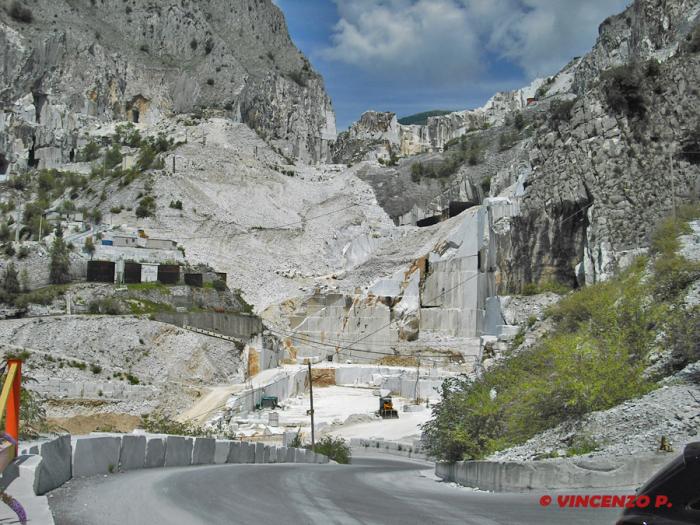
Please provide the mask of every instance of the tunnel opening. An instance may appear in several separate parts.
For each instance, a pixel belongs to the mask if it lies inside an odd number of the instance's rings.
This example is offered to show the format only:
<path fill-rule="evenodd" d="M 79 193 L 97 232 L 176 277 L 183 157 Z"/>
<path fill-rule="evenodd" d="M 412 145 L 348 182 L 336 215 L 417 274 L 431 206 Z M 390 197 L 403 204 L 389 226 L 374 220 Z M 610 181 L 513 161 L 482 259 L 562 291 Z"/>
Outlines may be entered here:
<path fill-rule="evenodd" d="M 6 175 L 9 167 L 9 161 L 6 157 L 5 154 L 0 153 L 0 175 Z"/>
<path fill-rule="evenodd" d="M 416 226 L 421 227 L 426 227 L 434 225 L 439 223 L 442 219 L 442 215 L 436 215 L 434 216 L 428 217 L 421 219 L 416 222 Z"/>
<path fill-rule="evenodd" d="M 139 123 L 140 115 L 139 109 L 133 108 L 131 110 L 131 119 L 130 119 L 132 123 Z"/>
<path fill-rule="evenodd" d="M 75 150 L 73 147 L 70 151 L 69 156 L 69 160 L 71 163 L 75 162 Z"/>
<path fill-rule="evenodd" d="M 40 159 L 36 158 L 35 151 L 36 138 L 34 135 L 32 138 L 32 144 L 29 150 L 28 154 L 27 163 L 29 167 L 33 168 L 37 168 L 39 164 L 39 160 Z"/>
<path fill-rule="evenodd" d="M 40 123 L 42 110 L 48 99 L 47 95 L 43 93 L 37 91 L 33 91 L 32 94 L 33 102 L 35 109 L 35 117 L 36 123 Z"/>
<path fill-rule="evenodd" d="M 468 209 L 476 205 L 476 203 L 467 201 L 450 201 L 448 209 L 448 214 L 449 218 L 455 217 L 463 212 Z"/>

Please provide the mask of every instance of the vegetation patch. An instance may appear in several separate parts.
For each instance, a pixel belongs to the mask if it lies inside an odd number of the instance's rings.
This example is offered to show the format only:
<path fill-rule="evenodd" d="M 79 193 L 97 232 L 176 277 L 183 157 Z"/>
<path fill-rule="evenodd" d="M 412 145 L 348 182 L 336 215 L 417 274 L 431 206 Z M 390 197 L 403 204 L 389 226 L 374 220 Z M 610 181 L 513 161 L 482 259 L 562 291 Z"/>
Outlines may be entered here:
<path fill-rule="evenodd" d="M 128 303 L 131 313 L 135 315 L 142 315 L 171 312 L 176 311 L 171 305 L 164 303 L 160 303 L 144 299 L 128 299 L 126 302 Z"/>
<path fill-rule="evenodd" d="M 546 311 L 555 324 L 554 330 L 532 347 L 515 353 L 499 362 L 475 380 L 465 376 L 447 379 L 442 386 L 441 399 L 433 409 L 433 419 L 424 426 L 429 452 L 440 459 L 451 461 L 482 458 L 496 451 L 524 442 L 539 432 L 594 411 L 608 409 L 626 400 L 644 395 L 657 386 L 643 374 L 648 365 L 647 355 L 657 344 L 658 334 L 664 333 L 672 347 L 682 349 L 673 365 L 678 369 L 700 358 L 700 309 L 686 309 L 683 305 L 683 292 L 692 280 L 700 278 L 697 265 L 678 256 L 678 235 L 688 230 L 683 222 L 700 214 L 696 206 L 678 210 L 678 219 L 668 219 L 661 224 L 652 241 L 653 259 L 640 258 L 629 268 L 611 280 L 584 288 L 569 294 Z M 594 451 L 598 444 L 582 439 L 572 444 L 567 453 L 576 455 Z"/>
<path fill-rule="evenodd" d="M 635 118 L 644 119 L 647 111 L 647 99 L 643 90 L 643 75 L 638 64 L 628 64 L 604 71 L 601 76 L 603 92 L 607 103 L 611 110 L 619 114 L 623 114 L 629 118 Z"/>
<path fill-rule="evenodd" d="M 210 437 L 212 434 L 211 430 L 202 427 L 192 422 L 178 422 L 168 416 L 161 413 L 154 413 L 142 416 L 141 427 L 149 433 L 189 436 L 201 436 Z"/>
<path fill-rule="evenodd" d="M 315 452 L 326 456 L 330 459 L 340 464 L 349 464 L 351 460 L 351 449 L 345 440 L 341 438 L 336 438 L 329 436 L 325 436 L 315 444 Z"/>

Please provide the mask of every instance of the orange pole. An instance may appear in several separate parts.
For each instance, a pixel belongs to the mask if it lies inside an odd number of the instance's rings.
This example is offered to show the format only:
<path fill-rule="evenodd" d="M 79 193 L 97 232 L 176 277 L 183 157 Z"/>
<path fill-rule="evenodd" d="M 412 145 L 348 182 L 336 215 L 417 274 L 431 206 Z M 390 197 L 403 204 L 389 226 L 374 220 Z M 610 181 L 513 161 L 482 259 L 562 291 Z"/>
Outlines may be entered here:
<path fill-rule="evenodd" d="M 18 368 L 14 378 L 7 404 L 7 409 L 5 421 L 5 432 L 11 436 L 19 443 L 20 400 L 21 370 L 22 361 L 17 359 L 10 359 L 8 362 L 8 371 L 13 364 Z M 18 445 L 15 449 L 15 456 L 17 454 Z"/>

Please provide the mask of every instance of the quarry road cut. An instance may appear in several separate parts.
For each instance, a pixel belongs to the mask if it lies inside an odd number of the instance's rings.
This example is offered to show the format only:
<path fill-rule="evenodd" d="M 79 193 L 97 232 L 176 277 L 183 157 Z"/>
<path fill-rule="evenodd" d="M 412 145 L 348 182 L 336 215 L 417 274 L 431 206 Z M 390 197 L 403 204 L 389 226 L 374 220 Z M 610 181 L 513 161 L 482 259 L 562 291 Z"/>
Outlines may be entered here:
<path fill-rule="evenodd" d="M 614 522 L 619 513 L 617 509 L 563 509 L 539 506 L 540 493 L 500 494 L 480 492 L 437 481 L 430 463 L 383 455 L 356 452 L 351 465 L 314 465 L 284 464 L 262 465 L 226 465 L 165 469 L 142 470 L 106 477 L 73 480 L 53 493 L 49 499 L 57 525 L 113 525 L 128 523 L 132 525 L 269 524 L 411 524 L 448 523 L 478 525 L 604 524 Z"/>

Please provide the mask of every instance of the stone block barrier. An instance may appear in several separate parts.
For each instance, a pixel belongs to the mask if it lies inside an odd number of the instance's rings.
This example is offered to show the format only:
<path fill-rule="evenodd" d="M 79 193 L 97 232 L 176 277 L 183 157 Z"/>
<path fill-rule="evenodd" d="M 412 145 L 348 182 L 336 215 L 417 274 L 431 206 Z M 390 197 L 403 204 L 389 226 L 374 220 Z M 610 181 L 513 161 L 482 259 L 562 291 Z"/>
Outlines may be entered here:
<path fill-rule="evenodd" d="M 673 459 L 673 455 L 665 453 L 631 457 L 611 458 L 566 458 L 520 462 L 466 461 L 453 463 L 441 462 L 436 463 L 435 474 L 444 480 L 458 483 L 465 486 L 496 492 L 520 492 L 534 490 L 574 489 L 632 487 L 641 485 L 665 464 Z"/>
<path fill-rule="evenodd" d="M 408 444 L 380 439 L 367 439 L 353 438 L 349 441 L 352 448 L 361 448 L 366 450 L 417 459 L 428 460 L 427 454 L 422 450 L 420 440 L 414 440 L 412 444 Z"/>
<path fill-rule="evenodd" d="M 147 468 L 177 467 L 203 465 L 267 463 L 329 463 L 326 456 L 302 449 L 228 440 L 165 435 L 152 435 L 143 433 L 121 434 L 95 433 L 87 436 L 75 436 L 65 435 L 41 442 L 32 443 L 20 448 L 21 454 L 16 461 L 18 465 L 24 464 L 21 482 L 31 486 L 35 495 L 40 496 L 59 487 L 72 478 L 102 475 Z M 7 476 L 7 484 L 17 482 L 19 469 L 15 468 L 15 477 Z M 13 470 L 11 465 L 8 472 Z"/>

